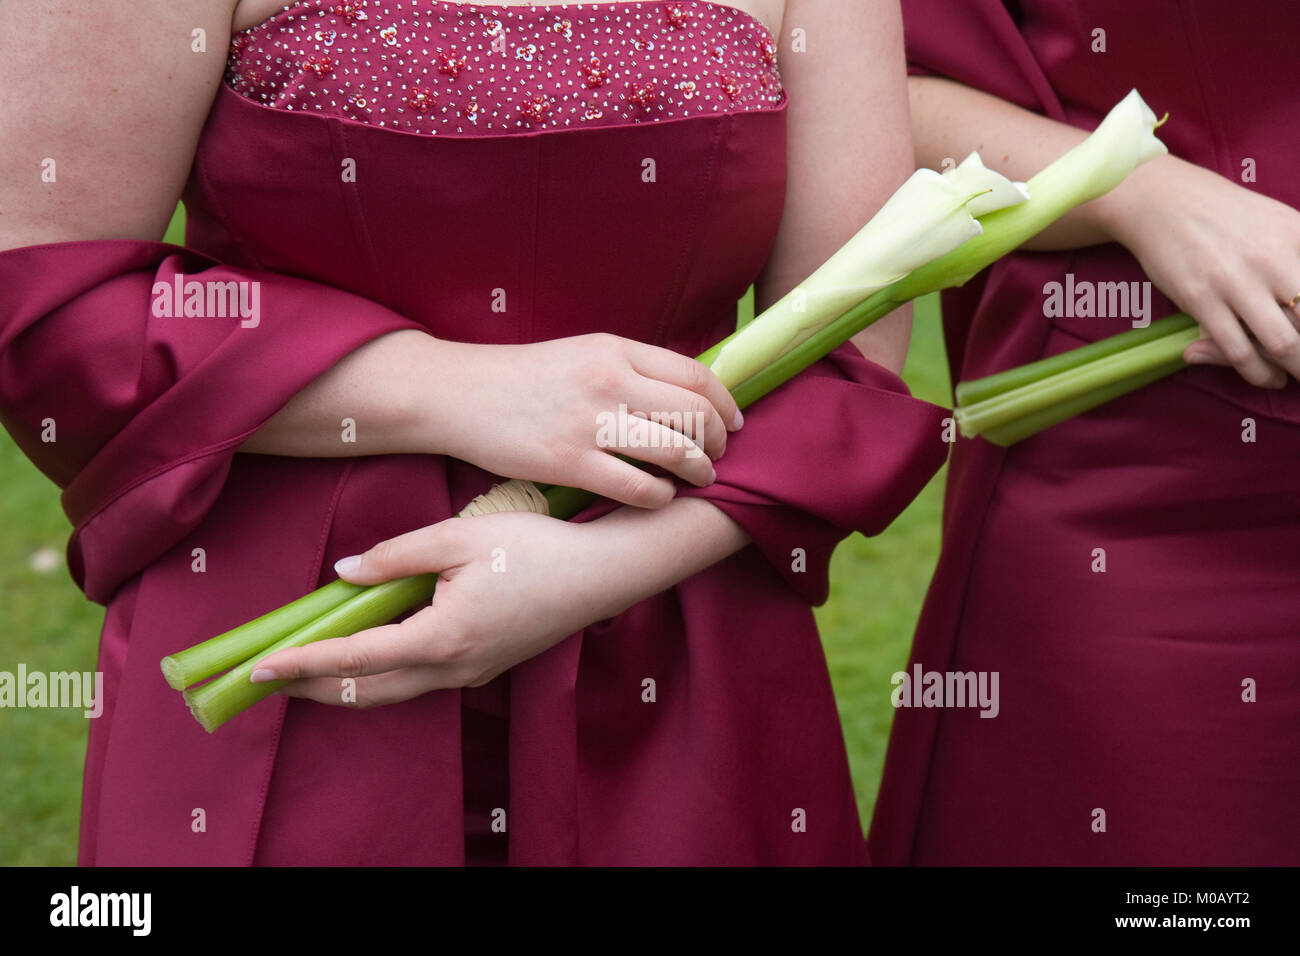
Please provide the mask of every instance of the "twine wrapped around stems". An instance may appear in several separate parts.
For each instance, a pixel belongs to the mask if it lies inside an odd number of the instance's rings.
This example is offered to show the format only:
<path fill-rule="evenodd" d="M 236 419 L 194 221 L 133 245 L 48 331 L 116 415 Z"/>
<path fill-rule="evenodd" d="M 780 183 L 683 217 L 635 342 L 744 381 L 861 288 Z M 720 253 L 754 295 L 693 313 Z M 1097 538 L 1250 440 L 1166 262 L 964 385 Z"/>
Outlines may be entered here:
<path fill-rule="evenodd" d="M 459 517 L 471 517 L 503 512 L 531 512 L 549 516 L 550 512 L 549 504 L 545 496 L 532 482 L 518 479 L 511 479 L 500 484 L 494 485 L 486 492 L 470 501 L 459 513 Z"/>

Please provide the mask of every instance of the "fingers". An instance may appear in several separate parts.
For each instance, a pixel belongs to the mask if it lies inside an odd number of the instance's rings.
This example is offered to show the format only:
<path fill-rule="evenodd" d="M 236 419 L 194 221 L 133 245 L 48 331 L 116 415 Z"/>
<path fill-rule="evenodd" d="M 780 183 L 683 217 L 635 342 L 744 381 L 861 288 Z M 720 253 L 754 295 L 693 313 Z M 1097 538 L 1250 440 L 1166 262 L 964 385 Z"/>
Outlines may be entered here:
<path fill-rule="evenodd" d="M 654 509 L 661 508 L 675 497 L 675 488 L 670 479 L 654 476 L 639 468 L 601 450 L 591 449 L 582 456 L 579 472 L 579 486 L 604 497 L 639 508 Z M 639 421 L 634 417 L 629 417 L 630 422 Z"/>
<path fill-rule="evenodd" d="M 626 443 L 620 445 L 617 450 L 629 457 L 662 467 L 686 481 L 702 487 L 712 483 L 716 477 L 711 460 L 698 445 L 681 432 L 643 417 L 629 415 L 626 420 Z"/>
<path fill-rule="evenodd" d="M 1190 310 L 1202 327 L 1210 334 L 1217 349 L 1208 349 L 1205 342 L 1191 343 L 1183 354 L 1190 363 L 1214 363 L 1219 355 L 1250 383 L 1262 387 L 1278 388 L 1285 384 L 1285 374 L 1264 358 L 1248 337 L 1240 322 L 1227 305 L 1215 298 L 1193 306 Z"/>
<path fill-rule="evenodd" d="M 403 577 L 427 573 L 440 573 L 458 565 L 456 542 L 460 540 L 457 534 L 462 529 L 454 523 L 460 519 L 452 518 L 378 543 L 362 554 L 343 558 L 335 564 L 335 571 L 348 582 L 358 584 L 374 584 Z"/>
<path fill-rule="evenodd" d="M 650 420 L 688 437 L 712 460 L 721 459 L 727 444 L 728 431 L 720 414 L 707 398 L 679 386 L 640 377 L 638 385 L 628 395 L 628 406 L 635 413 L 647 415 Z"/>
<path fill-rule="evenodd" d="M 283 687 L 278 693 L 287 696 L 313 700 L 323 704 L 361 709 L 366 709 L 404 701 L 433 690 L 454 686 L 440 667 L 430 665 L 409 668 L 351 679 L 335 677 L 307 678 L 293 681 Z"/>
<path fill-rule="evenodd" d="M 1187 346 L 1183 354 L 1184 361 L 1193 364 L 1228 366 L 1231 364 L 1221 350 L 1211 338 L 1203 338 Z"/>
<path fill-rule="evenodd" d="M 713 406 L 727 430 L 734 431 L 739 429 L 743 423 L 743 417 L 734 399 L 724 385 L 710 369 L 694 359 L 669 350 L 652 346 L 639 346 L 631 351 L 630 360 L 633 367 L 638 373 L 646 377 L 678 386 L 703 397 Z"/>
<path fill-rule="evenodd" d="M 1264 349 L 1266 359 L 1300 379 L 1300 334 L 1291 320 L 1293 315 L 1286 306 L 1278 303 L 1264 287 L 1257 287 L 1242 293 L 1234 302 L 1235 307 L 1257 342 Z M 1285 385 L 1285 375 L 1277 386 Z"/>
<path fill-rule="evenodd" d="M 381 673 L 399 668 L 424 664 L 429 661 L 429 624 L 435 612 L 430 606 L 408 620 L 422 619 L 425 634 L 421 636 L 419 626 L 407 626 L 408 622 L 369 629 L 350 636 L 321 641 L 296 648 L 289 648 L 270 655 L 255 664 L 250 679 L 254 683 L 276 680 L 295 680 L 318 677 L 356 677 Z"/>

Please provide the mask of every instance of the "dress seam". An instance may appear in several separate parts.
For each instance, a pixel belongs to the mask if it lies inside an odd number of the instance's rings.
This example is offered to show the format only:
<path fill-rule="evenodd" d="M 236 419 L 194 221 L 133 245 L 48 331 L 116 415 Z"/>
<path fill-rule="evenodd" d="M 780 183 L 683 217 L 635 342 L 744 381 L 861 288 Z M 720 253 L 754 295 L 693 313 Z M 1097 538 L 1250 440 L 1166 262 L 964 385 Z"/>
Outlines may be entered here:
<path fill-rule="evenodd" d="M 533 216 L 531 226 L 531 241 L 532 251 L 528 300 L 529 310 L 519 310 L 517 322 L 516 341 L 523 343 L 530 343 L 534 341 L 538 304 L 538 265 L 540 253 L 540 244 L 541 216 L 544 178 L 543 171 L 545 164 L 543 140 L 539 138 L 534 140 L 533 171 L 534 196 L 533 201 Z"/>
<path fill-rule="evenodd" d="M 708 164 L 701 179 L 694 207 L 694 213 L 687 234 L 690 238 L 690 242 L 684 242 L 682 252 L 674 271 L 670 293 L 665 303 L 663 312 L 650 342 L 656 345 L 663 346 L 675 318 L 679 318 L 678 314 L 689 277 L 694 273 L 703 242 L 706 206 L 710 212 L 717 200 L 716 178 L 720 152 L 724 143 L 729 141 L 734 125 L 734 114 L 727 114 L 724 122 L 717 123 L 713 136 L 713 141 L 708 154 Z"/>
<path fill-rule="evenodd" d="M 338 187 L 354 238 L 363 255 L 372 294 L 367 297 L 380 304 L 390 303 L 391 298 L 378 260 L 360 192 L 360 182 L 358 177 L 349 184 L 344 182 L 340 174 Z M 348 140 L 348 132 L 344 124 L 331 121 L 328 125 L 328 135 L 331 150 L 334 154 L 334 164 L 337 170 L 343 159 L 351 158 L 356 162 L 356 157 L 351 155 Z"/>
<path fill-rule="evenodd" d="M 250 246 L 246 244 L 240 232 L 232 227 L 230 219 L 217 195 L 217 191 L 211 187 L 206 166 L 202 159 L 204 152 L 201 141 L 196 148 L 196 159 L 194 165 L 195 180 L 201 199 L 205 202 L 221 225 L 230 242 L 238 249 L 245 263 L 251 264 L 253 268 L 265 270 L 265 266 Z M 188 242 L 188 209 L 187 211 L 187 232 L 185 248 L 189 249 Z M 213 110 L 215 113 L 216 105 L 214 100 Z"/>
<path fill-rule="evenodd" d="M 258 842 L 270 787 L 289 702 L 289 698 L 282 698 L 279 714 L 268 744 L 259 794 L 258 808 L 252 827 L 246 861 L 246 866 L 254 866 Z M 319 581 L 324 555 L 342 494 L 354 465 L 354 460 L 348 459 L 341 469 L 323 519 L 321 532 L 311 560 L 308 564 L 305 585 L 307 591 L 313 590 Z"/>

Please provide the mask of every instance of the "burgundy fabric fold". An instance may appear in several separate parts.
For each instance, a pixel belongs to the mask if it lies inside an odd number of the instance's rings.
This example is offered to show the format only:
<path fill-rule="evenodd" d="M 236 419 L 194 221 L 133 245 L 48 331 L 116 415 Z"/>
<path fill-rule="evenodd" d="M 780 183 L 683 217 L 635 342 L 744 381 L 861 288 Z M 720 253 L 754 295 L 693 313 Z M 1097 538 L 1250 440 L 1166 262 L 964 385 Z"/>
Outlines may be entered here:
<path fill-rule="evenodd" d="M 227 266 L 201 254 L 163 243 L 102 240 L 18 248 L 0 254 L 0 415 L 15 441 L 63 491 L 63 506 L 74 527 L 68 553 L 72 574 L 89 598 L 105 604 L 118 587 L 200 523 L 219 493 L 238 445 L 305 386 L 358 346 L 390 331 L 421 327 L 374 302 L 324 285 L 273 272 Z M 176 282 L 202 283 L 205 310 L 208 284 L 258 283 L 258 317 L 157 315 L 156 311 L 172 310 Z M 47 422 L 53 422 L 54 441 L 41 440 Z"/>
<path fill-rule="evenodd" d="M 679 495 L 707 498 L 741 525 L 770 563 L 805 601 L 820 606 L 829 594 L 829 560 L 836 545 L 851 532 L 877 535 L 915 498 L 944 461 L 948 449 L 942 438 L 943 409 L 912 399 L 902 379 L 867 359 L 849 342 L 748 409 L 743 430 L 734 435 L 722 460 L 716 463 L 717 482 L 706 488 L 682 486 Z"/>
<path fill-rule="evenodd" d="M 946 0 L 904 0 L 903 13 L 909 72 L 914 75 L 940 75 L 999 97 L 1022 107 L 1043 112 L 1055 119 L 1063 119 L 1063 112 L 1056 94 L 1031 50 L 1024 42 L 1011 8 L 1001 0 L 964 0 L 960 4 Z"/>

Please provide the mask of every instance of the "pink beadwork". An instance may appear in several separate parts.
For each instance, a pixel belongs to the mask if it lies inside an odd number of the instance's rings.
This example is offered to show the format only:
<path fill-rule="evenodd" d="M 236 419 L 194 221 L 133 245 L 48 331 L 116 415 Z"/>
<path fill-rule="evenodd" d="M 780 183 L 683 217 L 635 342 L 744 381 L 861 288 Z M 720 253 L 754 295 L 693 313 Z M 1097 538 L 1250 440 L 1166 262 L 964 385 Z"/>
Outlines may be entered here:
<path fill-rule="evenodd" d="M 644 107 L 648 106 L 656 100 L 657 96 L 657 90 L 654 83 L 653 82 L 643 85 L 631 84 L 628 89 L 628 97 L 629 101 L 638 106 Z"/>
<path fill-rule="evenodd" d="M 332 73 L 333 65 L 332 61 L 328 56 L 312 55 L 304 59 L 303 64 L 304 69 L 309 70 L 319 78 L 322 78 Z"/>
<path fill-rule="evenodd" d="M 325 113 L 410 132 L 449 134 L 613 125 L 774 108 L 783 100 L 774 39 L 756 18 L 731 6 L 698 0 L 506 6 L 434 0 L 311 0 L 291 5 L 265 23 L 237 34 L 231 44 L 225 81 L 239 94 L 274 108 Z"/>
<path fill-rule="evenodd" d="M 457 57 L 454 53 L 449 54 L 439 50 L 437 56 L 437 64 L 438 72 L 450 76 L 453 80 L 458 76 L 461 70 L 465 69 L 468 57 L 462 56 Z"/>
<path fill-rule="evenodd" d="M 587 63 L 582 65 L 580 69 L 584 76 L 584 86 L 588 88 L 603 86 L 608 80 L 610 73 L 599 61 L 594 58 Z"/>
<path fill-rule="evenodd" d="M 421 87 L 413 87 L 408 93 L 406 99 L 411 108 L 421 114 L 428 112 L 433 106 L 437 96 L 437 92 Z"/>
<path fill-rule="evenodd" d="M 336 4 L 331 8 L 331 12 L 335 13 L 351 23 L 365 21 L 367 17 L 363 9 L 366 0 L 353 0 L 353 2 L 344 2 Z"/>
<path fill-rule="evenodd" d="M 542 122 L 548 117 L 552 110 L 551 100 L 543 94 L 532 94 L 524 103 L 521 108 L 521 113 L 529 124 L 537 124 Z"/>

